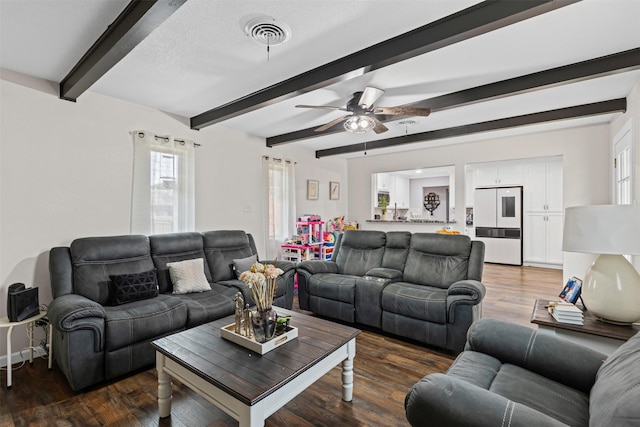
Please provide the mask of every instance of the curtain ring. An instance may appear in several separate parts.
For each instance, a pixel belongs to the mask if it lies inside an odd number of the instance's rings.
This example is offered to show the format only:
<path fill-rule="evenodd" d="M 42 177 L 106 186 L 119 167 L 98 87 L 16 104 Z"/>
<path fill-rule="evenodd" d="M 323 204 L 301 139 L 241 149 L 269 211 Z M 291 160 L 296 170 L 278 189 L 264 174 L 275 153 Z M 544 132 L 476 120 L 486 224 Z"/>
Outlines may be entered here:
<path fill-rule="evenodd" d="M 144 132 L 138 132 L 137 136 L 142 139 L 142 137 L 143 139 L 145 135 Z"/>

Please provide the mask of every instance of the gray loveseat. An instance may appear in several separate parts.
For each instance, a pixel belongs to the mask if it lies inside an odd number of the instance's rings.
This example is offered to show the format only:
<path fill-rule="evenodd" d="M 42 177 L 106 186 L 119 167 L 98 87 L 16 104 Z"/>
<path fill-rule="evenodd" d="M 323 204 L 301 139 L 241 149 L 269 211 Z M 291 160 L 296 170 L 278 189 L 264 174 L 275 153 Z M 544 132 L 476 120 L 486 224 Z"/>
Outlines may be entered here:
<path fill-rule="evenodd" d="M 600 353 L 554 336 L 541 334 L 533 329 L 492 319 L 481 319 L 470 328 L 466 350 L 460 354 L 446 374 L 431 374 L 419 381 L 407 394 L 405 404 L 407 418 L 412 426 L 504 426 L 519 427 L 542 426 L 640 426 L 640 334 L 637 334 L 608 357 Z"/>
<path fill-rule="evenodd" d="M 253 304 L 248 287 L 237 278 L 233 270 L 234 260 L 242 260 L 236 264 L 247 264 L 247 257 L 258 256 L 253 237 L 243 231 L 225 231 L 218 231 L 177 233 L 151 236 L 134 235 L 84 238 L 74 240 L 69 247 L 58 247 L 51 249 L 49 263 L 53 300 L 48 308 L 48 317 L 53 326 L 53 349 L 55 360 L 75 391 L 153 364 L 155 360 L 155 352 L 148 343 L 156 338 L 233 314 L 235 309 L 235 296 L 240 290 L 249 304 Z M 196 269 L 204 285 L 210 285 L 210 291 L 174 294 L 174 286 L 167 263 L 185 261 L 197 263 Z M 282 261 L 277 264 L 285 273 L 278 278 L 275 305 L 287 308 L 293 307 L 294 263 Z M 134 281 L 121 288 L 114 288 L 114 283 L 120 280 Z M 152 294 L 146 288 L 155 288 Z"/>
<path fill-rule="evenodd" d="M 486 289 L 481 282 L 484 256 L 484 243 L 477 241 L 471 241 L 468 236 L 429 233 L 388 232 L 365 230 L 349 230 L 338 237 L 331 261 L 310 260 L 297 264 L 300 308 L 322 316 L 378 328 L 386 332 L 457 352 L 464 348 L 468 327 L 481 316 L 481 304 Z"/>

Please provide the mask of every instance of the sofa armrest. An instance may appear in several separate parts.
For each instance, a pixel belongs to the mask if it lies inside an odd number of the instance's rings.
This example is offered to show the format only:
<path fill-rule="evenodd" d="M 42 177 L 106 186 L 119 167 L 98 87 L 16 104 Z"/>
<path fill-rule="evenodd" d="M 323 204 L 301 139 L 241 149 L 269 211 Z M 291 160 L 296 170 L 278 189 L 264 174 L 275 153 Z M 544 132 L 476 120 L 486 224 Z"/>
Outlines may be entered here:
<path fill-rule="evenodd" d="M 455 323 L 455 312 L 457 307 L 466 305 L 473 306 L 481 303 L 486 293 L 486 288 L 480 281 L 466 279 L 454 283 L 448 288 L 447 303 L 447 318 L 449 323 Z"/>
<path fill-rule="evenodd" d="M 274 261 L 275 260 L 266 260 L 258 258 L 257 262 L 264 264 L 272 264 L 276 267 L 281 269 L 285 273 L 290 270 L 295 268 L 295 263 L 291 261 L 278 259 Z"/>
<path fill-rule="evenodd" d="M 476 351 L 490 355 L 505 363 L 514 364 L 578 390 L 588 393 L 593 385 L 598 371 L 606 357 L 606 355 L 552 335 L 542 334 L 536 330 L 522 326 L 493 319 L 480 319 L 472 325 L 467 334 L 467 343 L 465 349 Z"/>
<path fill-rule="evenodd" d="M 311 274 L 328 273 L 338 273 L 338 268 L 336 263 L 331 261 L 315 260 L 308 260 L 304 261 L 297 265 L 296 269 L 299 271 L 303 271 L 307 272 Z"/>
<path fill-rule="evenodd" d="M 476 280 L 463 280 L 456 282 L 449 286 L 448 291 L 448 296 L 457 295 L 467 296 L 469 301 L 473 304 L 481 302 L 484 297 L 486 293 L 486 289 L 484 285 L 480 282 Z"/>
<path fill-rule="evenodd" d="M 401 280 L 403 276 L 403 272 L 397 269 L 377 267 L 370 270 L 366 272 L 365 276 L 369 276 L 381 278 L 386 279 L 397 280 Z"/>
<path fill-rule="evenodd" d="M 47 316 L 54 328 L 66 332 L 70 332 L 83 329 L 90 330 L 94 333 L 94 347 L 96 352 L 100 352 L 104 349 L 105 339 L 105 334 L 104 321 L 106 314 L 103 306 L 89 299 L 77 294 L 69 294 L 54 299 L 48 307 Z"/>
<path fill-rule="evenodd" d="M 567 426 L 561 422 L 547 415 L 482 388 L 459 379 L 443 374 L 433 374 L 425 377 L 412 387 L 405 398 L 405 407 L 407 419 L 412 426 L 436 426 L 461 427 L 476 426 L 480 427 L 493 426 L 527 427 L 534 426 Z"/>

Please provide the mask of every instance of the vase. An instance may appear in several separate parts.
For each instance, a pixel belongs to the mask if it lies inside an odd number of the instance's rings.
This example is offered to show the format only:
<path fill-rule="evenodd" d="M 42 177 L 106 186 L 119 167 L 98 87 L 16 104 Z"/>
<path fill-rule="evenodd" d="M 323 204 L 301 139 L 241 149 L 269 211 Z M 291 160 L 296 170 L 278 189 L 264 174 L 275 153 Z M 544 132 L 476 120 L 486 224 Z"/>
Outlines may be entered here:
<path fill-rule="evenodd" d="M 268 309 L 263 311 L 254 311 L 252 314 L 252 323 L 255 340 L 260 343 L 266 342 L 274 337 L 277 320 L 277 313 L 272 309 Z"/>

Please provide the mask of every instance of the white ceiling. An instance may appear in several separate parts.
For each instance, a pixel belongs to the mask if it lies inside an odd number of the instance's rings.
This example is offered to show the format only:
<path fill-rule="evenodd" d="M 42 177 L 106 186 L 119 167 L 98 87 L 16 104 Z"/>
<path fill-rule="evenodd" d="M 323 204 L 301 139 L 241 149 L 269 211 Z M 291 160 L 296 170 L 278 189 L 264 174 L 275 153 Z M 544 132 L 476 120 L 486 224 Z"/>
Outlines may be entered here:
<path fill-rule="evenodd" d="M 189 0 L 88 90 L 185 117 L 193 116 L 451 14 L 478 2 L 470 0 L 309 0 L 257 1 L 235 0 Z M 264 138 L 324 124 L 345 112 L 296 109 L 295 104 L 344 106 L 353 93 L 369 85 L 387 90 L 376 105 L 396 106 L 505 79 L 640 47 L 640 0 L 585 0 L 556 10 L 401 62 L 226 120 L 223 124 Z M 123 0 L 0 0 L 0 68 L 55 82 L 60 82 L 98 37 L 129 2 Z M 343 132 L 293 143 L 316 150 L 455 126 L 624 97 L 640 78 L 639 70 L 441 111 L 416 119 L 419 123 L 409 127 L 388 121 L 389 133 L 356 135 Z M 292 36 L 288 42 L 271 48 L 268 60 L 266 48 L 255 43 L 243 33 L 244 23 L 262 13 L 291 26 Z M 611 121 L 613 114 L 500 131 L 499 135 Z M 416 144 L 376 150 L 375 154 L 447 143 L 452 140 Z M 453 140 L 483 139 L 488 134 Z"/>

